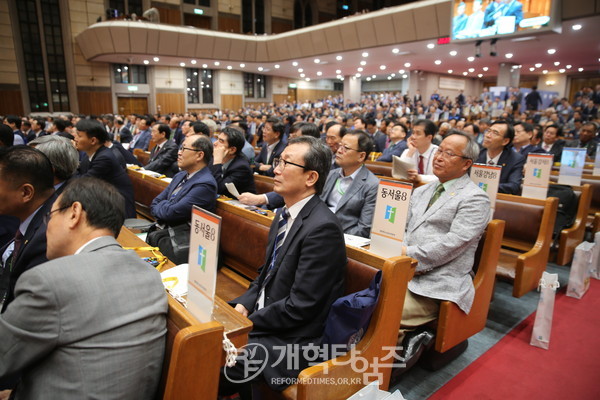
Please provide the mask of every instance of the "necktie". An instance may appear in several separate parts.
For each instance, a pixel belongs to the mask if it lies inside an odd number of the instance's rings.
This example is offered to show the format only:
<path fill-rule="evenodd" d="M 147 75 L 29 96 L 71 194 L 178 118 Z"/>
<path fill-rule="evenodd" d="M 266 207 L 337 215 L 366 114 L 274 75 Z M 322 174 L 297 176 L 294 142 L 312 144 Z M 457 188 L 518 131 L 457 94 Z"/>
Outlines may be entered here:
<path fill-rule="evenodd" d="M 181 190 L 183 185 L 186 183 L 189 178 L 189 175 L 186 175 L 183 180 L 179 183 L 172 193 L 171 195 L 171 199 L 172 198 Z"/>
<path fill-rule="evenodd" d="M 8 260 L 9 270 L 11 270 L 22 246 L 24 238 L 25 237 L 21 234 L 20 229 L 18 229 L 15 236 L 13 250 Z"/>
<path fill-rule="evenodd" d="M 490 159 L 488 162 L 488 165 L 495 165 L 495 162 L 494 161 Z"/>
<path fill-rule="evenodd" d="M 444 191 L 444 187 L 443 184 L 440 183 L 436 188 L 429 202 L 426 210 L 428 210 L 439 198 Z"/>
<path fill-rule="evenodd" d="M 419 174 L 423 174 L 424 172 L 424 164 L 423 159 L 425 158 L 421 155 L 419 155 L 418 172 Z"/>

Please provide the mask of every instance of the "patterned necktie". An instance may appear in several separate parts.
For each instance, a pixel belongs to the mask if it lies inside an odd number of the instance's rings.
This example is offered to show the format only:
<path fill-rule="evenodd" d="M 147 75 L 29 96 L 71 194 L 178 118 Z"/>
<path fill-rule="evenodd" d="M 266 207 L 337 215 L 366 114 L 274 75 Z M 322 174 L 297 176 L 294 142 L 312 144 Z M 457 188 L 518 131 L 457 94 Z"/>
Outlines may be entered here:
<path fill-rule="evenodd" d="M 20 229 L 18 229 L 15 236 L 13 250 L 8 260 L 9 270 L 12 270 L 14 263 L 18 256 L 20 249 L 22 246 L 24 238 L 25 237 L 21 234 Z"/>
<path fill-rule="evenodd" d="M 274 266 L 278 253 L 278 251 L 283 244 L 286 231 L 287 227 L 287 221 L 289 217 L 289 213 L 286 208 L 284 208 L 279 221 L 278 226 L 277 236 L 276 237 L 274 246 L 273 253 L 269 267 L 268 272 L 270 272 Z"/>
<path fill-rule="evenodd" d="M 426 210 L 428 210 L 439 198 L 444 191 L 445 190 L 443 184 L 440 183 L 436 188 L 434 193 L 431 198 L 429 202 Z"/>
<path fill-rule="evenodd" d="M 418 172 L 420 174 L 424 174 L 424 165 L 423 161 L 424 157 L 421 155 L 419 155 Z"/>
<path fill-rule="evenodd" d="M 494 161 L 490 159 L 488 162 L 488 165 L 493 165 L 491 166 L 495 165 L 495 162 Z"/>

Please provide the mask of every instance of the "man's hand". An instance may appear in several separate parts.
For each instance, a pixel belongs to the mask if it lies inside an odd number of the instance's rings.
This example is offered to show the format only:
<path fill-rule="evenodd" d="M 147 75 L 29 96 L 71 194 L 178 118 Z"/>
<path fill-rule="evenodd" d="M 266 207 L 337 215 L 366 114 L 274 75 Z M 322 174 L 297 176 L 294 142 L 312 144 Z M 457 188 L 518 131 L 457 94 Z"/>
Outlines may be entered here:
<path fill-rule="evenodd" d="M 240 304 L 236 304 L 235 309 L 235 310 L 241 314 L 245 317 L 248 317 L 249 312 L 248 311 L 245 307 L 244 305 Z M 1 397 L 0 400 L 2 400 Z"/>
<path fill-rule="evenodd" d="M 247 192 L 240 194 L 240 196 L 238 199 L 242 204 L 249 205 L 258 206 L 266 204 L 266 200 L 264 195 L 260 194 L 261 195 L 254 194 Z"/>
<path fill-rule="evenodd" d="M 261 163 L 259 167 L 260 172 L 261 171 L 265 171 L 265 172 L 270 170 L 271 166 L 272 165 L 264 164 Z"/>
<path fill-rule="evenodd" d="M 8 400 L 11 394 L 12 390 L 2 390 L 4 391 L 0 391 L 0 400 Z"/>
<path fill-rule="evenodd" d="M 407 147 L 409 151 L 408 151 L 407 155 L 408 157 L 412 157 L 417 150 L 412 139 L 412 137 L 410 137 L 407 141 Z"/>
<path fill-rule="evenodd" d="M 408 170 L 407 171 L 407 175 L 408 179 L 414 183 L 420 183 L 421 181 L 420 175 L 418 174 L 418 170 L 414 169 L 410 169 Z"/>
<path fill-rule="evenodd" d="M 228 153 L 229 149 L 222 146 L 219 146 L 214 148 L 213 153 L 213 165 L 218 164 L 223 164 L 223 162 Z"/>

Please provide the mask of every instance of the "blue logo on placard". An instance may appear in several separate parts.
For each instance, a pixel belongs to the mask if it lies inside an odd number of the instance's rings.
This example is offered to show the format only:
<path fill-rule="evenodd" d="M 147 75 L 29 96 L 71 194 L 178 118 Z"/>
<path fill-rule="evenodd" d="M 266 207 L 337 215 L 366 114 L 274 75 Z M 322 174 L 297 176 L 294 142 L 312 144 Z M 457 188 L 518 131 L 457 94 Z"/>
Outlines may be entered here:
<path fill-rule="evenodd" d="M 199 246 L 198 249 L 198 264 L 201 268 L 204 273 L 205 271 L 207 250 L 205 249 L 201 246 Z"/>
<path fill-rule="evenodd" d="M 392 223 L 394 223 L 395 219 L 396 213 L 397 208 L 395 207 L 390 206 L 386 206 L 385 217 L 384 215 L 385 220 L 387 220 Z"/>

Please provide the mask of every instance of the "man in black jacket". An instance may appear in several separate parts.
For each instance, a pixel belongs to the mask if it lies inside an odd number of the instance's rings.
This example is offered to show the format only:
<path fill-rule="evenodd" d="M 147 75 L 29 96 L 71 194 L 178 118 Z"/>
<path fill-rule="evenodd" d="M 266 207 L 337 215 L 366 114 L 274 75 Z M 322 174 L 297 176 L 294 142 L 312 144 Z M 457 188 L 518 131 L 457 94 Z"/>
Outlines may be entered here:
<path fill-rule="evenodd" d="M 210 169 L 218 185 L 218 194 L 222 194 L 230 197 L 234 197 L 226 187 L 226 183 L 233 183 L 239 193 L 249 192 L 256 193 L 253 174 L 248 160 L 242 152 L 245 140 L 242 133 L 234 128 L 227 127 L 222 130 L 214 144 L 213 163 Z"/>

